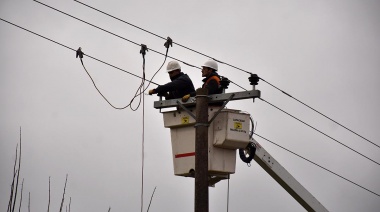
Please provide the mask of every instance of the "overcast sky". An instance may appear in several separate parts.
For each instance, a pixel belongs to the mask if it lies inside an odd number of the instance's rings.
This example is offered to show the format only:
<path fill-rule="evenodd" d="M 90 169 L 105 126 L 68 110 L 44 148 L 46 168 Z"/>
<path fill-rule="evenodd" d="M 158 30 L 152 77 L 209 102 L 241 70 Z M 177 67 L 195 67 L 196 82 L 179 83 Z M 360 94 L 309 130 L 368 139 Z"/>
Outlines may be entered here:
<path fill-rule="evenodd" d="M 380 2 L 376 0 L 268 1 L 161 1 L 83 0 L 83 2 L 164 37 L 170 36 L 174 41 L 250 72 L 254 73 L 380 146 L 379 120 L 380 116 L 379 74 L 380 66 Z M 65 208 L 71 196 L 71 211 L 116 211 L 140 211 L 143 125 L 142 106 L 135 112 L 129 109 L 115 111 L 97 92 L 73 51 L 4 22 L 0 20 L 0 207 L 3 212 L 8 204 L 16 146 L 20 139 L 19 131 L 22 126 L 22 160 L 20 177 L 25 179 L 22 211 L 27 211 L 27 195 L 31 193 L 31 211 L 47 211 L 49 180 L 51 176 L 51 211 L 59 210 L 66 174 L 68 174 Z M 257 123 L 257 133 L 322 166 L 380 195 L 380 166 L 346 148 L 260 100 L 242 100 L 229 103 L 227 107 L 247 111 Z M 81 46 L 85 53 L 142 77 L 142 59 L 139 46 L 114 36 L 32 1 L 0 0 L 1 18 L 75 49 Z M 170 131 L 163 126 L 162 114 L 152 106 L 157 97 L 145 95 L 144 211 L 147 210 L 153 189 L 157 186 L 150 211 L 194 211 L 194 179 L 174 176 L 170 135 Z M 257 141 L 330 211 L 380 211 L 380 197 L 358 187 L 255 136 Z M 302 207 L 255 162 L 249 167 L 238 158 L 235 174 L 231 176 L 229 194 L 229 211 L 305 211 Z M 380 163 L 380 149 L 293 100 L 260 80 L 258 87 L 263 99 L 277 106 L 375 161 Z M 165 53 L 164 40 L 99 13 L 73 1 L 42 0 L 42 2 L 137 43 L 142 43 L 154 50 Z M 84 63 L 100 90 L 115 106 L 122 107 L 129 103 L 140 83 L 137 78 L 85 56 Z M 227 211 L 227 181 L 222 181 L 209 190 L 210 211 Z M 206 61 L 206 57 L 174 45 L 169 51 L 169 55 L 193 65 L 199 66 Z M 249 90 L 248 74 L 219 63 L 219 73 Z M 149 51 L 146 56 L 146 74 L 149 79 L 165 60 L 163 56 Z M 182 70 L 190 76 L 196 88 L 201 86 L 201 74 L 199 69 L 182 64 Z M 152 81 L 160 84 L 167 83 L 169 79 L 164 67 Z M 243 89 L 231 84 L 227 92 L 235 92 Z"/>

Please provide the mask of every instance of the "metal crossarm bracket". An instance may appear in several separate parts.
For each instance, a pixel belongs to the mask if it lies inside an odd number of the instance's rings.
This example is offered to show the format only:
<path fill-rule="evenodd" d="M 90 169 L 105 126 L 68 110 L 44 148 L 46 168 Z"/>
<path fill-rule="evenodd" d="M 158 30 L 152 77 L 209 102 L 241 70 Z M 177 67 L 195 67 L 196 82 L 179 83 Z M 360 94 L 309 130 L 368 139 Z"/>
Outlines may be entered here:
<path fill-rule="evenodd" d="M 233 92 L 230 96 L 219 109 L 210 120 L 208 123 L 211 124 L 209 123 L 213 123 L 212 122 L 221 111 L 223 108 L 224 110 L 224 108 L 229 101 L 233 98 L 235 94 Z"/>
<path fill-rule="evenodd" d="M 196 116 L 189 110 L 185 107 L 184 106 L 179 100 L 177 100 L 177 104 L 184 110 L 192 117 L 195 119 L 196 119 Z"/>
<path fill-rule="evenodd" d="M 235 100 L 250 99 L 259 98 L 261 93 L 260 90 L 249 90 L 251 91 L 236 92 L 232 93 L 227 93 L 210 95 L 209 104 L 214 103 L 218 103 L 223 102 L 228 100 Z M 155 101 L 154 104 L 154 108 L 159 109 L 163 108 L 176 107 L 180 104 L 177 102 L 181 102 L 182 106 L 187 107 L 195 106 L 196 102 L 194 97 L 192 97 L 186 102 L 182 102 L 181 99 L 176 99 L 159 101 Z M 231 95 L 231 94 L 235 95 L 230 99 Z"/>

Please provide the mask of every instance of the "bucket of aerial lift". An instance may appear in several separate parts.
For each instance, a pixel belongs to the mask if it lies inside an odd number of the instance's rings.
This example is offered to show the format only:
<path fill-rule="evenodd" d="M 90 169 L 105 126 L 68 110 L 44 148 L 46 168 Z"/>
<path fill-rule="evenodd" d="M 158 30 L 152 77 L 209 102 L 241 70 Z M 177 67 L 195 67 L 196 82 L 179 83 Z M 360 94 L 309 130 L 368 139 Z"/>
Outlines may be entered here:
<path fill-rule="evenodd" d="M 208 130 L 208 165 L 210 178 L 217 177 L 227 179 L 228 175 L 235 173 L 236 157 L 236 149 L 246 147 L 249 142 L 249 114 L 243 113 L 238 110 L 223 109 L 210 124 Z M 163 112 L 164 121 L 164 125 L 166 128 L 170 128 L 173 158 L 174 174 L 180 176 L 192 176 L 195 169 L 195 127 L 194 127 L 196 120 L 185 111 L 183 110 L 171 111 Z M 209 106 L 208 111 L 209 121 L 220 108 L 220 107 Z M 194 115 L 195 113 L 195 108 L 188 108 Z"/>

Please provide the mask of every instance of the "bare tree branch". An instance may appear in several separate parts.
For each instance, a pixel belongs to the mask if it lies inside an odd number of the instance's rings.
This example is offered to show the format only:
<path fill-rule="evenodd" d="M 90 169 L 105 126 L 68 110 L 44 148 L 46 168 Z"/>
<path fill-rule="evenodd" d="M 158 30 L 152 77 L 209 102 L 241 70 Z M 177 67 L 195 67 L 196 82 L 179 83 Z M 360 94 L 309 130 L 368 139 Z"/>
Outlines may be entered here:
<path fill-rule="evenodd" d="M 62 212 L 62 208 L 63 206 L 65 193 L 66 187 L 67 182 L 68 174 L 66 174 L 66 179 L 64 189 L 62 200 L 60 208 L 60 212 Z"/>
<path fill-rule="evenodd" d="M 155 187 L 151 197 L 149 205 L 147 211 L 148 212 L 153 198 L 156 188 L 157 187 Z"/>
<path fill-rule="evenodd" d="M 19 153 L 20 151 L 18 162 L 18 168 L 17 179 L 15 192 L 14 199 L 13 203 L 12 212 L 14 212 L 15 206 L 17 199 L 18 186 L 19 182 L 20 169 L 21 163 L 21 145 L 22 147 L 21 143 L 22 145 L 21 140 L 21 126 L 20 128 L 20 142 Z"/>
<path fill-rule="evenodd" d="M 28 212 L 30 212 L 30 193 L 29 191 L 29 195 L 28 206 Z"/>
<path fill-rule="evenodd" d="M 7 212 L 10 212 L 11 210 L 12 205 L 13 201 L 14 187 L 16 172 L 16 166 L 18 153 L 17 149 L 18 151 L 18 143 L 16 146 L 16 155 L 14 165 L 13 174 L 13 178 L 11 188 L 11 190 L 9 202 Z"/>
<path fill-rule="evenodd" d="M 21 189 L 21 194 L 19 208 L 19 212 L 21 211 L 22 200 L 23 194 L 23 189 L 24 179 L 23 177 Z"/>
<path fill-rule="evenodd" d="M 69 212 L 70 212 L 71 208 L 71 198 L 70 196 L 69 207 Z"/>
<path fill-rule="evenodd" d="M 109 207 L 108 212 L 110 212 L 111 211 L 111 207 Z"/>
<path fill-rule="evenodd" d="M 51 198 L 50 191 L 50 175 L 49 177 L 49 193 L 48 206 L 47 212 L 49 212 L 50 208 L 50 196 Z"/>

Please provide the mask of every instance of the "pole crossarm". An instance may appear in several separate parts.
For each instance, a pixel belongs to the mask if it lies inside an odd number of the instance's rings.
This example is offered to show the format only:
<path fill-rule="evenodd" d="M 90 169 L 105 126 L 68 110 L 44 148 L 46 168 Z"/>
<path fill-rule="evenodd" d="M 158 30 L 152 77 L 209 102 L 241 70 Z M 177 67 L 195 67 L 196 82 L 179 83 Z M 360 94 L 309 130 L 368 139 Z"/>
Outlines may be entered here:
<path fill-rule="evenodd" d="M 232 100 L 252 99 L 256 98 L 260 98 L 261 94 L 260 90 L 249 90 L 251 91 L 247 91 L 228 93 L 209 95 L 209 104 L 222 102 Z M 196 98 L 195 97 L 191 97 L 187 102 L 182 102 L 181 99 L 176 99 L 157 101 L 154 102 L 154 108 L 159 109 L 172 107 L 176 107 L 180 104 L 177 102 L 180 102 L 184 107 L 188 107 L 195 106 L 196 102 Z M 231 98 L 232 93 L 233 94 L 233 98 L 231 100 Z"/>

